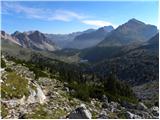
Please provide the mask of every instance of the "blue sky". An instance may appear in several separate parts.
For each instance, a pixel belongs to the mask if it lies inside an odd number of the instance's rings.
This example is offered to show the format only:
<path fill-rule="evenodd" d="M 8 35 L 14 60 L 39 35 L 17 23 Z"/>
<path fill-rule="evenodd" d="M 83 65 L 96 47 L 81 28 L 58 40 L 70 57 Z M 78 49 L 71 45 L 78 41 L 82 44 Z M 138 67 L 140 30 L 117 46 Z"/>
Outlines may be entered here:
<path fill-rule="evenodd" d="M 140 1 L 134 1 L 130 2 L 124 1 L 105 1 L 97 2 L 99 1 L 90 2 L 85 1 L 73 2 L 75 1 L 66 2 L 58 1 L 60 2 L 52 1 L 47 2 L 43 1 L 39 2 L 35 1 L 26 1 L 8 2 L 2 1 L 1 19 L 2 23 L 1 25 L 2 29 L 9 33 L 12 33 L 17 30 L 23 32 L 23 31 L 36 30 L 47 33 L 69 33 L 78 31 L 82 31 L 91 28 L 97 28 L 103 26 L 111 25 L 115 27 L 122 24 L 126 22 L 131 18 L 135 18 L 148 24 L 158 25 L 158 1 L 146 1 L 148 2 Z"/>

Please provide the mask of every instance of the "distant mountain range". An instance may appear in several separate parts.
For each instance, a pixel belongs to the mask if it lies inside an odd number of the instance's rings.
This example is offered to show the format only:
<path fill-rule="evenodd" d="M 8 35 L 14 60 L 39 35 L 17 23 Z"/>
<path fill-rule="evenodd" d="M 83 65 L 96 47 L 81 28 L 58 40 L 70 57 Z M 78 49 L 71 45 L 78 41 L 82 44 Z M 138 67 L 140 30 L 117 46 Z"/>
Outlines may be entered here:
<path fill-rule="evenodd" d="M 81 34 L 83 32 L 73 32 L 75 33 L 65 34 L 49 34 L 45 33 L 44 35 L 48 38 L 52 40 L 55 44 L 61 48 L 63 48 L 67 47 L 69 43 L 73 41 L 75 37 Z"/>
<path fill-rule="evenodd" d="M 45 34 L 46 37 L 50 39 L 58 45 L 59 47 L 64 48 L 70 48 L 81 49 L 94 46 L 95 45 L 101 41 L 106 37 L 108 33 L 114 29 L 112 26 L 106 26 L 102 27 L 98 29 L 90 29 L 80 32 L 76 32 L 69 34 Z"/>
<path fill-rule="evenodd" d="M 96 62 L 101 61 L 105 59 L 107 59 L 118 56 L 120 54 L 124 54 L 124 52 L 125 52 L 138 47 L 143 45 L 148 44 L 148 41 L 150 39 L 158 33 L 158 30 L 156 26 L 146 24 L 142 22 L 135 19 L 132 19 L 130 20 L 109 33 L 107 33 L 109 34 L 105 37 L 106 38 L 96 45 L 92 47 L 84 49 L 81 51 L 80 55 L 82 58 L 87 60 L 91 62 Z"/>
<path fill-rule="evenodd" d="M 156 34 L 156 35 L 146 41 L 135 44 L 136 43 L 120 46 L 96 46 L 89 48 L 88 48 L 81 50 L 80 55 L 81 58 L 85 60 L 89 60 L 87 61 L 92 62 L 94 63 L 102 61 L 106 59 L 110 59 L 111 58 L 120 56 L 125 54 L 129 52 L 134 50 L 138 50 L 138 52 L 137 53 L 141 51 L 142 50 L 146 50 L 149 52 L 147 53 L 152 52 L 151 54 L 155 54 L 155 53 L 157 54 L 159 46 L 159 33 Z"/>
<path fill-rule="evenodd" d="M 58 48 L 53 41 L 47 38 L 47 36 L 46 38 L 44 34 L 38 31 L 27 32 L 23 32 L 23 33 L 17 31 L 10 35 L 6 33 L 4 32 L 6 31 L 1 31 L 1 37 L 2 39 L 11 41 L 23 47 L 24 48 L 29 48 L 35 50 L 40 50 L 53 51 L 58 49 Z"/>
<path fill-rule="evenodd" d="M 110 32 L 115 29 L 111 26 L 105 26 L 103 27 L 102 27 L 96 30 L 92 31 L 85 33 L 87 32 L 84 32 L 81 34 L 75 37 L 73 41 L 70 43 L 69 44 L 67 47 L 72 48 L 82 49 L 94 46 L 96 45 L 104 39 L 108 34 Z"/>
<path fill-rule="evenodd" d="M 80 32 L 76 32 L 69 34 L 52 34 L 42 33 L 38 31 L 19 32 L 17 31 L 10 35 L 4 32 L 3 30 L 1 33 L 1 37 L 9 40 L 15 43 L 20 45 L 25 48 L 30 48 L 36 50 L 41 50 L 54 51 L 60 49 L 67 48 L 82 49 L 89 48 L 94 49 L 91 47 L 108 47 L 119 46 L 123 46 L 131 44 L 140 44 L 147 41 L 149 39 L 155 35 L 158 31 L 157 27 L 152 25 L 149 25 L 135 19 L 132 19 L 127 22 L 121 25 L 117 28 L 115 29 L 111 26 L 105 26 L 98 29 L 90 29 Z"/>

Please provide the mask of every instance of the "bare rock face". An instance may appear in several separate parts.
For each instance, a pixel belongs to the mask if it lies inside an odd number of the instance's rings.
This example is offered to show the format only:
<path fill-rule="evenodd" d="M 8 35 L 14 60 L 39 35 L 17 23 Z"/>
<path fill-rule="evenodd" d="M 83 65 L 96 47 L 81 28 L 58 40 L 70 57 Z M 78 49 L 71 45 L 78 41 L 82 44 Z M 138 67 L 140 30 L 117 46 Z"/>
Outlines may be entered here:
<path fill-rule="evenodd" d="M 20 44 L 25 48 L 27 48 L 31 47 L 30 44 L 30 40 L 27 34 L 26 33 L 22 33 L 17 31 L 10 36 L 14 37 L 18 39 Z"/>
<path fill-rule="evenodd" d="M 44 34 L 38 31 L 29 32 L 25 32 L 21 33 L 22 32 L 17 31 L 12 34 L 8 34 L 4 32 L 6 31 L 1 31 L 1 34 L 0 35 L 2 39 L 7 40 L 13 43 L 15 43 L 24 48 L 29 48 L 34 50 L 38 50 L 53 51 L 58 49 L 57 45 L 55 45 L 55 43 L 51 40 L 46 37 L 45 36 Z"/>
<path fill-rule="evenodd" d="M 91 119 L 92 117 L 92 116 L 89 110 L 87 110 L 86 106 L 83 104 L 81 104 L 81 106 L 72 111 L 67 117 L 70 119 Z"/>
<path fill-rule="evenodd" d="M 35 101 L 36 96 L 36 92 L 34 90 L 30 90 L 30 94 L 27 100 L 28 103 L 35 103 L 36 99 Z"/>
<path fill-rule="evenodd" d="M 18 39 L 15 37 L 8 34 L 4 31 L 1 31 L 0 37 L 2 38 L 0 39 L 8 40 L 12 42 L 21 46 L 21 44 L 20 44 Z"/>
<path fill-rule="evenodd" d="M 37 84 L 35 84 L 36 90 L 32 90 L 30 91 L 30 95 L 27 100 L 28 103 L 32 103 L 39 102 L 37 103 L 43 104 L 45 102 L 46 98 L 46 97 L 40 86 Z"/>
<path fill-rule="evenodd" d="M 46 98 L 46 97 L 40 86 L 37 84 L 37 96 L 36 94 L 38 102 L 42 104 L 45 102 Z"/>

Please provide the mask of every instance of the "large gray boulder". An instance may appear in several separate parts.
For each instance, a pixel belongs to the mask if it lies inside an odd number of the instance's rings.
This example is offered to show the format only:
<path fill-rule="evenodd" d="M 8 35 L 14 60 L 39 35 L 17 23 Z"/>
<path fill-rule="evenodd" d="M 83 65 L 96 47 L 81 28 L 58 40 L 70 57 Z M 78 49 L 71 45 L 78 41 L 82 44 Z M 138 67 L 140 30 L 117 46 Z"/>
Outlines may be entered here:
<path fill-rule="evenodd" d="M 72 119 L 91 119 L 92 117 L 92 116 L 89 110 L 87 110 L 86 106 L 83 104 L 81 104 L 80 107 L 77 108 L 70 113 L 67 117 L 67 118 Z"/>

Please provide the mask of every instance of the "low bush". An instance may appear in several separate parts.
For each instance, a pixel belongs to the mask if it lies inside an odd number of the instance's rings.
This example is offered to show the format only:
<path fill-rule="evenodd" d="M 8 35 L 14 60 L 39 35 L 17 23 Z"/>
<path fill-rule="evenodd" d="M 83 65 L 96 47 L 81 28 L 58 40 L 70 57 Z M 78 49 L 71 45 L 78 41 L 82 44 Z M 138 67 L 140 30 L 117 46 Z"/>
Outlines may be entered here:
<path fill-rule="evenodd" d="M 1 68 L 5 68 L 6 66 L 6 65 L 5 61 L 1 58 Z"/>

